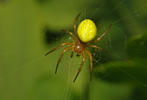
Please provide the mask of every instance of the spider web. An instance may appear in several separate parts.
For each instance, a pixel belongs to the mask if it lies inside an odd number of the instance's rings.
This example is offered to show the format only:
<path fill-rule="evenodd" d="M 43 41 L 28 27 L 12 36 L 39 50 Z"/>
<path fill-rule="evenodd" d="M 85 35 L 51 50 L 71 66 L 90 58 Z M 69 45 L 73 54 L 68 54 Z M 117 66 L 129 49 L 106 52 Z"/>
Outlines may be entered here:
<path fill-rule="evenodd" d="M 123 16 L 122 16 L 119 18 L 118 18 L 111 22 L 109 23 L 112 23 L 112 28 L 111 30 L 113 30 L 115 28 L 117 31 L 119 35 L 119 33 L 123 34 L 121 35 L 122 37 L 120 38 L 119 36 L 118 39 L 119 37 L 121 41 L 123 38 L 122 47 L 125 51 L 126 49 L 127 41 L 129 37 L 128 34 L 125 33 L 125 31 L 123 31 L 121 27 L 119 27 L 122 23 L 123 25 L 122 21 L 125 20 L 131 20 L 129 21 L 128 21 L 127 25 L 133 25 L 135 20 L 136 19 L 140 17 L 141 16 L 140 9 L 136 9 L 128 8 L 125 3 L 126 1 L 127 0 L 123 0 L 119 2 L 117 6 L 115 6 L 113 10 L 111 10 L 113 11 L 109 13 L 110 15 L 121 8 L 122 9 L 121 7 L 124 7 L 126 9 L 127 13 L 127 15 Z M 106 49 L 111 51 L 111 49 L 112 49 L 116 46 L 111 44 L 113 43 L 110 43 L 114 40 L 111 39 L 113 32 L 111 31 L 105 36 L 106 38 L 103 40 L 104 39 L 100 40 L 105 42 L 104 43 Z M 128 76 L 130 79 L 135 81 L 140 85 L 144 87 L 147 87 L 147 84 L 146 84 L 139 80 L 130 73 L 125 70 L 126 69 L 122 69 L 118 67 L 115 69 L 121 71 L 125 74 L 128 75 Z M 98 62 L 100 63 L 102 62 L 99 62 L 101 59 L 108 60 L 106 59 L 102 57 L 101 58 L 101 52 L 99 52 L 99 55 L 100 57 L 93 62 L 98 63 Z M 108 24 L 106 27 L 106 25 L 102 25 L 101 30 L 102 28 L 102 32 L 100 29 L 100 33 L 104 32 L 107 28 Z M 120 56 L 117 57 L 118 59 L 122 57 Z M 108 74 L 110 73 L 107 73 L 109 77 L 112 77 Z M 94 54 L 95 55 L 97 52 L 94 53 Z M 101 21 L 103 19 L 102 17 Z M 116 25 L 117 27 L 117 28 L 115 27 Z M 140 33 L 142 32 L 141 30 Z"/>

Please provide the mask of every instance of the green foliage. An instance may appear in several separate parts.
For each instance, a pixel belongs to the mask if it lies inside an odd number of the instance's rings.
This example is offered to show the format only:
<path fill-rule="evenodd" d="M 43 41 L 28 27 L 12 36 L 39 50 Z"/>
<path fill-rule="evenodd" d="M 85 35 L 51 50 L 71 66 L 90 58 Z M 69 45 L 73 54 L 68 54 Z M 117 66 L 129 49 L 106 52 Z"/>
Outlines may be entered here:
<path fill-rule="evenodd" d="M 91 0 L 87 1 L 83 0 L 44 0 L 2 0 L 0 3 L 0 100 L 72 100 L 147 100 L 147 69 L 146 65 L 147 53 L 146 54 L 147 48 L 146 19 L 146 1 L 144 0 L 139 1 L 115 0 Z M 69 34 L 59 31 L 62 29 L 68 29 L 72 31 L 73 27 L 72 27 L 75 16 L 81 11 L 82 13 L 79 21 L 85 18 L 91 18 L 96 24 L 98 28 L 98 36 L 104 32 L 111 23 L 112 25 L 112 29 L 97 45 L 101 46 L 104 49 L 101 53 L 94 49 L 90 49 L 94 56 L 94 65 L 93 80 L 89 83 L 89 62 L 88 58 L 76 82 L 74 84 L 72 81 L 78 69 L 81 62 L 81 57 L 77 57 L 76 54 L 70 60 L 70 52 L 66 53 L 60 64 L 58 72 L 55 76 L 54 72 L 56 64 L 63 48 L 45 57 L 44 54 L 49 50 L 61 44 L 62 42 L 71 41 Z"/>
<path fill-rule="evenodd" d="M 97 67 L 96 71 L 98 71 L 97 74 L 98 74 L 97 76 L 101 77 L 103 80 L 103 76 L 105 76 L 107 74 L 109 74 L 108 78 L 104 77 L 104 81 L 105 80 L 112 82 L 117 82 L 132 81 L 146 87 L 147 85 L 147 79 L 146 81 L 147 73 L 147 67 L 145 65 L 147 64 L 146 59 L 147 56 L 146 55 L 145 51 L 147 51 L 147 47 L 145 45 L 147 40 L 143 33 L 142 36 L 138 36 L 132 37 L 128 43 L 127 47 L 127 51 L 128 57 L 126 60 L 122 61 L 113 61 L 109 63 L 104 64 L 99 67 Z"/>
<path fill-rule="evenodd" d="M 146 54 L 147 48 L 146 43 L 147 45 L 147 39 L 146 34 L 140 34 L 138 35 L 137 35 L 133 37 L 132 37 L 128 43 L 128 51 L 127 49 L 129 58 L 141 58 L 146 59 L 147 57 L 147 52 Z"/>

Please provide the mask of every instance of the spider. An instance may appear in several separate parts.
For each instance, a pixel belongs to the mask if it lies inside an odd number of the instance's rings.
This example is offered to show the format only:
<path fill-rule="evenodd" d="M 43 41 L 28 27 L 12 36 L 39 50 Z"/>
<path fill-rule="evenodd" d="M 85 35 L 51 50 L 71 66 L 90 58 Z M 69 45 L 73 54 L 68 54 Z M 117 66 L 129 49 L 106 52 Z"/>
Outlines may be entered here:
<path fill-rule="evenodd" d="M 78 54 L 76 55 L 79 56 L 82 54 L 83 58 L 77 73 L 73 81 L 74 82 L 75 82 L 78 76 L 82 69 L 82 67 L 86 59 L 86 54 L 88 55 L 90 59 L 89 58 L 90 62 L 90 81 L 92 77 L 93 67 L 93 62 L 92 64 L 93 58 L 91 52 L 87 50 L 88 47 L 97 48 L 100 52 L 102 49 L 102 48 L 98 46 L 89 44 L 90 43 L 95 43 L 100 41 L 106 34 L 107 33 L 110 31 L 112 24 L 110 24 L 110 25 L 106 31 L 99 37 L 97 39 L 93 40 L 96 36 L 96 33 L 97 29 L 95 24 L 92 20 L 88 19 L 84 19 L 79 25 L 77 29 L 77 22 L 80 15 L 80 12 L 76 17 L 74 21 L 74 23 L 73 27 L 74 33 L 67 30 L 64 30 L 64 32 L 69 33 L 72 37 L 74 41 L 75 42 L 67 42 L 63 43 L 59 46 L 46 53 L 45 56 L 46 56 L 56 50 L 61 48 L 62 47 L 66 45 L 69 45 L 69 47 L 64 48 L 63 52 L 61 54 L 60 58 L 58 59 L 55 71 L 55 75 L 57 72 L 59 63 L 60 63 L 65 52 L 70 51 L 68 50 L 72 50 L 71 55 L 71 59 L 72 57 L 74 52 Z"/>

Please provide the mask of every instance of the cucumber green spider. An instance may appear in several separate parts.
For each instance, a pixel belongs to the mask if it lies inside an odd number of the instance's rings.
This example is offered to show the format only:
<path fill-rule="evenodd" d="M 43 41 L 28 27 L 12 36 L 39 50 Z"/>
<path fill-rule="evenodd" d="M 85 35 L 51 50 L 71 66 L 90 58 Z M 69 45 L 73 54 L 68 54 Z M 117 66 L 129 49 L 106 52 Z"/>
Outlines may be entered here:
<path fill-rule="evenodd" d="M 80 67 L 73 81 L 74 82 L 75 82 L 78 76 L 82 69 L 82 67 L 86 59 L 86 53 L 89 56 L 90 60 L 90 79 L 92 78 L 93 66 L 92 60 L 93 62 L 92 54 L 87 49 L 88 47 L 97 48 L 98 50 L 102 50 L 102 48 L 98 46 L 94 45 L 87 44 L 90 43 L 95 42 L 99 42 L 106 34 L 107 33 L 110 31 L 112 24 L 111 24 L 105 32 L 99 37 L 95 40 L 93 40 L 96 36 L 96 27 L 95 23 L 91 20 L 90 19 L 86 19 L 81 22 L 78 27 L 78 30 L 77 27 L 77 21 L 80 15 L 81 14 L 78 14 L 75 19 L 73 27 L 74 31 L 74 33 L 67 30 L 65 30 L 65 32 L 70 34 L 74 40 L 74 42 L 67 42 L 63 43 L 59 46 L 46 53 L 45 56 L 46 56 L 56 50 L 61 48 L 62 47 L 66 45 L 69 45 L 69 47 L 65 48 L 61 54 L 61 55 L 57 62 L 55 73 L 57 73 L 59 63 L 60 63 L 65 52 L 70 51 L 68 50 L 72 50 L 71 57 L 72 57 L 74 52 L 78 54 L 76 55 L 79 56 L 82 54 L 83 57 L 82 60 Z"/>

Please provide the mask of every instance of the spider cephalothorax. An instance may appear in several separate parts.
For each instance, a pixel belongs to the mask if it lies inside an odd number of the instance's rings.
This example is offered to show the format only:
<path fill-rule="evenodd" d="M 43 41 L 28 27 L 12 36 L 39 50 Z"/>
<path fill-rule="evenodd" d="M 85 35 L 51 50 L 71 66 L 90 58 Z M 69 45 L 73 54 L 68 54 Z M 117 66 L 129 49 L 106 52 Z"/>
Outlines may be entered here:
<path fill-rule="evenodd" d="M 89 56 L 90 60 L 90 70 L 91 74 L 90 75 L 90 80 L 92 77 L 93 67 L 92 58 L 92 54 L 86 49 L 89 47 L 97 48 L 98 50 L 102 50 L 102 48 L 98 46 L 89 44 L 88 43 L 96 42 L 100 41 L 105 34 L 109 31 L 112 25 L 110 25 L 106 31 L 99 37 L 96 40 L 92 41 L 95 37 L 96 35 L 96 31 L 97 31 L 95 23 L 91 20 L 90 19 L 86 19 L 81 22 L 78 27 L 78 30 L 77 27 L 77 21 L 80 15 L 79 13 L 78 15 L 75 19 L 73 27 L 74 29 L 74 34 L 71 32 L 67 30 L 64 31 L 68 33 L 72 36 L 72 37 L 74 40 L 74 42 L 67 42 L 63 43 L 59 46 L 46 53 L 45 56 L 46 56 L 50 53 L 66 45 L 69 45 L 69 47 L 66 47 L 61 54 L 61 55 L 57 63 L 57 64 L 56 68 L 55 73 L 57 72 L 58 66 L 65 52 L 69 51 L 67 50 L 72 50 L 71 57 L 72 57 L 74 52 L 77 53 L 77 57 L 78 56 L 82 55 L 83 57 L 82 61 L 80 65 L 80 67 L 73 81 L 74 83 L 77 78 L 79 74 L 82 69 L 82 67 L 86 59 L 86 53 Z"/>

